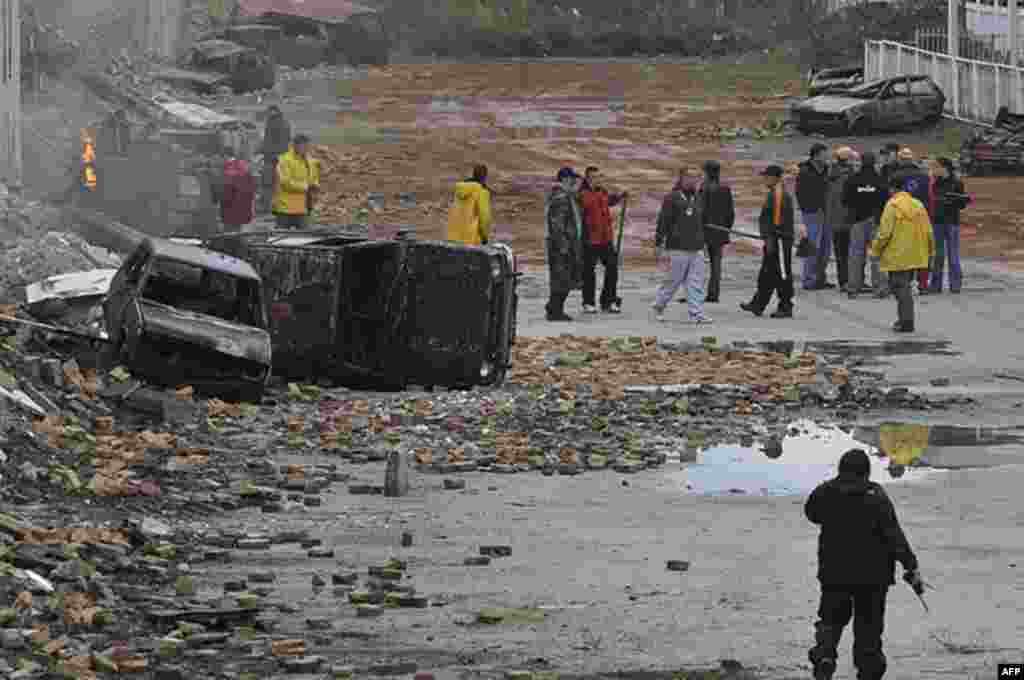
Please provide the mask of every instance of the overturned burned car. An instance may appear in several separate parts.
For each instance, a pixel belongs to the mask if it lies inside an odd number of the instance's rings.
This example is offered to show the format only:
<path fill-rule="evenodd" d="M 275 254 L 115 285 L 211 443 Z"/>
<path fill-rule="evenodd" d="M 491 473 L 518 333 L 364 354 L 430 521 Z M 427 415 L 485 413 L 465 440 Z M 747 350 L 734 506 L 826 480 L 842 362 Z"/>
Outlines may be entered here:
<path fill-rule="evenodd" d="M 964 172 L 971 175 L 982 175 L 995 172 L 1003 172 L 1020 173 L 1024 168 L 1024 115 L 1011 113 L 1007 107 L 1001 107 L 991 129 L 977 130 L 963 143 L 960 152 L 960 164 Z"/>
<path fill-rule="evenodd" d="M 359 229 L 343 233 L 332 230 L 320 232 L 255 232 L 223 235 L 207 241 L 207 247 L 250 262 L 262 277 L 269 310 L 275 374 L 296 379 L 326 379 L 351 386 L 400 388 L 411 385 L 461 388 L 501 384 L 509 367 L 515 334 L 517 299 L 515 262 L 511 250 L 502 244 L 477 247 L 409 239 L 370 240 Z"/>
<path fill-rule="evenodd" d="M 898 130 L 935 122 L 941 118 L 945 106 L 946 96 L 930 77 L 922 75 L 911 75 L 874 81 L 840 92 L 812 97 L 793 107 L 792 112 L 797 128 L 802 132 L 820 131 L 828 133 L 862 136 L 878 131 Z"/>
<path fill-rule="evenodd" d="M 196 246 L 147 237 L 125 261 L 113 279 L 103 304 L 104 322 L 114 358 L 142 378 L 167 386 L 192 385 L 197 392 L 217 395 L 240 401 L 259 401 L 271 372 L 271 345 L 260 277 L 250 265 L 237 259 Z"/>
<path fill-rule="evenodd" d="M 211 94 L 222 88 L 229 88 L 236 94 L 273 88 L 276 83 L 276 68 L 269 58 L 255 49 L 225 40 L 207 40 L 198 43 L 191 48 L 180 63 L 183 68 L 163 68 L 154 73 L 159 80 L 189 87 L 200 93 Z"/>

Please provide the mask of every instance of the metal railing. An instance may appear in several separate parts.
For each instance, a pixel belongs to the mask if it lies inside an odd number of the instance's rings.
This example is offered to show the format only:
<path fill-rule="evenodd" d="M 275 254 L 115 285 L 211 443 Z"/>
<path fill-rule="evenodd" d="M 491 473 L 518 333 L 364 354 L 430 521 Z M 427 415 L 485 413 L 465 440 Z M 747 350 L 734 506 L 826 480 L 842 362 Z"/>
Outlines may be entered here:
<path fill-rule="evenodd" d="M 944 53 L 921 49 L 915 46 L 889 41 L 865 41 L 865 80 L 919 74 L 931 76 L 946 95 L 945 116 L 976 123 L 990 123 L 994 121 L 1000 108 L 1006 106 L 1013 112 L 1024 111 L 1024 68 L 1003 63 L 950 56 Z"/>

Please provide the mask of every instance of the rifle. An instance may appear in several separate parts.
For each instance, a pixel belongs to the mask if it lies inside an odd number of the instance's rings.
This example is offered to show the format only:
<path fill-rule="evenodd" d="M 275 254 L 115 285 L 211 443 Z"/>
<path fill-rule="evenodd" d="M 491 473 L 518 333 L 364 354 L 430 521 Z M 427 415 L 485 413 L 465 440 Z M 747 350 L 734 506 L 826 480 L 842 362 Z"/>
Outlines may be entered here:
<path fill-rule="evenodd" d="M 621 269 L 623 262 L 623 257 L 622 246 L 624 235 L 624 225 L 627 206 L 628 198 L 624 197 L 622 207 L 620 212 L 619 227 L 617 241 L 616 251 L 619 261 L 619 265 Z"/>
<path fill-rule="evenodd" d="M 730 233 L 749 238 L 753 238 L 759 240 L 765 240 L 764 236 L 747 232 L 727 228 L 722 226 L 710 224 L 706 224 L 703 226 L 720 231 Z"/>

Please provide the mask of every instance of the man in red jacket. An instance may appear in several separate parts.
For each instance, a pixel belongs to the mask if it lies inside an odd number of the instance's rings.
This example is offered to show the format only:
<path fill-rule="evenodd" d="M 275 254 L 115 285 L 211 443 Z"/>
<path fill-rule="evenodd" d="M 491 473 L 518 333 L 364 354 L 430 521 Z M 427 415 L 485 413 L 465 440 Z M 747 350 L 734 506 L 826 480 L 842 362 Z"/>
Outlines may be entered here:
<path fill-rule="evenodd" d="M 601 174 L 596 166 L 590 166 L 585 169 L 584 181 L 580 191 L 585 239 L 584 243 L 583 296 L 583 312 L 596 313 L 595 299 L 596 287 L 596 266 L 599 261 L 604 267 L 604 278 L 600 302 L 602 311 L 609 313 L 621 313 L 621 300 L 617 293 L 618 267 L 618 254 L 615 243 L 615 236 L 610 209 L 628 197 L 628 192 L 610 195 L 599 183 Z"/>

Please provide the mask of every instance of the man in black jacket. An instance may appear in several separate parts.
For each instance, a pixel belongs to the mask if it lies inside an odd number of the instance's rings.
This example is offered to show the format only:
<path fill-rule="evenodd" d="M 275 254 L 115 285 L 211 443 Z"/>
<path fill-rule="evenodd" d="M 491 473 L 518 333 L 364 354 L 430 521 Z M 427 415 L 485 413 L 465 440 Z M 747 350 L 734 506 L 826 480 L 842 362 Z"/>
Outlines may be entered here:
<path fill-rule="evenodd" d="M 733 195 L 730 186 L 721 184 L 720 180 L 721 166 L 717 161 L 709 161 L 704 164 L 704 181 L 701 191 L 705 243 L 710 265 L 706 302 L 719 303 L 722 268 L 722 249 L 730 240 L 729 233 L 720 228 L 732 229 L 735 221 L 735 211 Z"/>
<path fill-rule="evenodd" d="M 794 208 L 792 198 L 786 193 L 783 183 L 783 167 L 772 164 L 762 172 L 769 192 L 759 218 L 759 228 L 764 241 L 763 254 L 756 293 L 750 302 L 741 304 L 741 309 L 751 312 L 756 316 L 761 316 L 774 294 L 778 295 L 779 302 L 776 311 L 771 314 L 771 318 L 792 318 L 794 288 L 792 276 L 792 252 L 794 237 Z"/>
<path fill-rule="evenodd" d="M 879 485 L 870 481 L 870 460 L 863 450 L 851 449 L 840 458 L 837 477 L 820 485 L 812 492 L 805 505 L 805 514 L 809 521 L 821 527 L 818 546 L 818 578 L 822 588 L 815 635 L 815 646 L 808 652 L 816 680 L 831 680 L 835 671 L 839 644 L 843 630 L 853 616 L 854 622 L 853 658 L 858 680 L 881 680 L 888 666 L 882 647 L 886 598 L 889 587 L 894 584 L 894 565 L 897 560 L 904 566 L 906 580 L 914 587 L 922 586 L 917 559 L 902 530 L 891 501 Z"/>
<path fill-rule="evenodd" d="M 809 241 L 816 245 L 816 255 L 804 259 L 802 270 L 802 284 L 804 289 L 813 290 L 832 287 L 826 280 L 818 278 L 818 258 L 827 256 L 832 248 L 831 235 L 824 243 L 824 224 L 829 172 L 828 158 L 828 147 L 820 143 L 816 143 L 811 147 L 809 159 L 800 164 L 795 191 Z"/>
<path fill-rule="evenodd" d="M 870 151 L 863 154 L 861 168 L 846 183 L 843 196 L 843 203 L 851 213 L 851 221 L 848 292 L 850 299 L 855 299 L 861 291 L 864 284 L 864 275 L 867 246 L 872 238 L 888 197 L 887 188 L 875 167 L 875 156 Z M 876 264 L 872 269 L 872 282 L 876 295 L 883 290 L 880 278 L 881 273 Z"/>
<path fill-rule="evenodd" d="M 711 319 L 704 314 L 704 253 L 705 243 L 702 214 L 701 196 L 697 178 L 690 168 L 681 168 L 677 184 L 665 198 L 657 218 L 655 242 L 659 263 L 667 261 L 667 274 L 657 292 L 653 307 L 658 321 L 665 321 L 664 310 L 680 287 L 685 285 L 690 321 L 698 325 L 711 323 Z"/>

